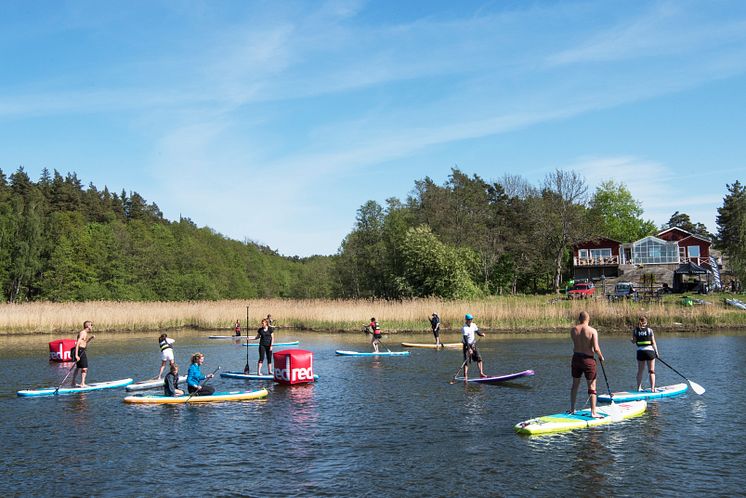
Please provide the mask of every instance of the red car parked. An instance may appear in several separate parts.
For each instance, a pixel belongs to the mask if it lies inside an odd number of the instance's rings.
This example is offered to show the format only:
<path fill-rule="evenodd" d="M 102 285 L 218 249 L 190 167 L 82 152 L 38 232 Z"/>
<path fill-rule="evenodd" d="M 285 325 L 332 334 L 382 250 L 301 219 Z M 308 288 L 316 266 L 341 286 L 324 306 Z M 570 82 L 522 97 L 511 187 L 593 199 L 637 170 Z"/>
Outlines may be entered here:
<path fill-rule="evenodd" d="M 567 292 L 568 297 L 572 299 L 579 298 L 588 298 L 593 296 L 595 291 L 595 285 L 591 282 L 575 283 L 572 288 Z"/>

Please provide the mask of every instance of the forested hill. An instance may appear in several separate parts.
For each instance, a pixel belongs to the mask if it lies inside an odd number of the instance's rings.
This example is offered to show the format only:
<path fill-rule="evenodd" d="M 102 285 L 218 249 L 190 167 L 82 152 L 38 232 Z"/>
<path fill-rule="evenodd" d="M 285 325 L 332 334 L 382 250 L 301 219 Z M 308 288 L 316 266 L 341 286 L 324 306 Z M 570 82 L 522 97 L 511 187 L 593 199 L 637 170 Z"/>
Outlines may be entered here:
<path fill-rule="evenodd" d="M 0 169 L 0 282 L 4 299 L 9 303 L 36 300 L 69 301 L 96 300 L 204 300 L 259 297 L 330 297 L 336 293 L 331 282 L 333 258 L 321 256 L 303 259 L 283 257 L 266 247 L 231 240 L 207 228 L 199 228 L 189 219 L 167 221 L 155 203 L 149 203 L 135 192 L 112 193 L 106 188 L 99 190 L 91 183 L 85 188 L 74 173 L 63 176 L 56 171 L 51 175 L 45 168 L 38 181 L 34 181 L 20 168 L 8 177 Z"/>

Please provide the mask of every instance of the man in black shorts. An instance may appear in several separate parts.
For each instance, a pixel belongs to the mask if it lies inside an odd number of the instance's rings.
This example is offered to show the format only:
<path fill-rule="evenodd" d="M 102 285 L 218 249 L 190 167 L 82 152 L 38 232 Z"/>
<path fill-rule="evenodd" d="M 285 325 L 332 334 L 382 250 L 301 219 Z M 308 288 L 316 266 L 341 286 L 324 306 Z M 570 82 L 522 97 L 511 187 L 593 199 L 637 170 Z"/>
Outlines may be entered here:
<path fill-rule="evenodd" d="M 86 352 L 88 343 L 95 338 L 95 335 L 89 334 L 92 330 L 93 323 L 87 319 L 83 325 L 83 329 L 78 334 L 75 347 L 71 351 L 71 357 L 76 363 L 75 370 L 72 377 L 72 385 L 76 386 L 75 382 L 79 370 L 81 373 L 81 382 L 76 387 L 86 387 L 86 379 L 88 371 L 88 362 Z"/>
<path fill-rule="evenodd" d="M 430 322 L 435 341 L 436 347 L 441 347 L 442 345 L 439 337 L 440 325 L 441 321 L 437 313 L 433 311 L 433 313 L 429 320 Z"/>

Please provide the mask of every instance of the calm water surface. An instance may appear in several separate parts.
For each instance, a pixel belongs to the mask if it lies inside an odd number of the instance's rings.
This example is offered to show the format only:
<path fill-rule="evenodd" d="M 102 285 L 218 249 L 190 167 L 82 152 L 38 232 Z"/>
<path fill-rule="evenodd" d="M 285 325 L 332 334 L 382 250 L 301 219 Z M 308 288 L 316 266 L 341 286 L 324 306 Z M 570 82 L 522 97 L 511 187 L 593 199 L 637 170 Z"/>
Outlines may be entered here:
<path fill-rule="evenodd" d="M 57 385 L 68 368 L 47 363 L 47 338 L 0 339 L 5 380 L 0 396 L 3 417 L 0 491 L 4 495 L 307 496 L 524 496 L 743 495 L 746 488 L 744 446 L 746 426 L 737 411 L 746 405 L 746 388 L 742 382 L 746 335 L 658 335 L 660 354 L 674 367 L 708 389 L 704 394 L 651 402 L 645 416 L 608 427 L 534 438 L 515 435 L 512 426 L 519 421 L 567 409 L 571 347 L 566 337 L 488 338 L 480 343 L 487 373 L 503 374 L 532 368 L 537 376 L 498 386 L 449 385 L 461 362 L 460 351 L 412 350 L 411 357 L 383 359 L 335 357 L 334 349 L 368 350 L 369 345 L 362 334 L 353 337 L 282 331 L 277 340 L 299 339 L 303 348 L 313 351 L 318 384 L 291 388 L 260 382 L 214 379 L 217 390 L 266 387 L 271 391 L 266 401 L 182 406 L 133 406 L 122 403 L 124 389 L 39 399 L 15 397 L 18 389 Z M 99 335 L 89 350 L 90 382 L 132 377 L 138 380 L 155 375 L 160 364 L 156 335 Z M 243 370 L 247 349 L 224 341 L 207 340 L 208 333 L 174 332 L 177 359 L 185 373 L 190 353 L 198 350 L 206 353 L 205 374 L 220 366 L 225 370 Z M 625 337 L 601 337 L 612 391 L 633 388 L 636 369 L 633 347 Z M 681 379 L 661 364 L 656 367 L 660 385 L 678 383 Z M 401 340 L 427 342 L 431 335 L 388 337 L 388 347 L 399 350 Z M 250 352 L 253 372 L 258 352 L 253 347 Z"/>

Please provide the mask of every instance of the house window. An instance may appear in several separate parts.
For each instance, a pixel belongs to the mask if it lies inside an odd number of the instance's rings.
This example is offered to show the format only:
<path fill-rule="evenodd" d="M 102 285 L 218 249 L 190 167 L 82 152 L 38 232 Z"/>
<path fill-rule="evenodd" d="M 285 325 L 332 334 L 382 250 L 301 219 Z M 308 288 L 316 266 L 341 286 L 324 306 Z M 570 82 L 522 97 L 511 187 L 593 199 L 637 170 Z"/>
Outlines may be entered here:
<path fill-rule="evenodd" d="M 590 250 L 590 254 L 591 258 L 595 259 L 600 258 L 607 258 L 611 257 L 612 253 L 612 252 L 610 248 L 603 248 L 599 249 L 592 249 Z"/>
<path fill-rule="evenodd" d="M 689 246 L 687 247 L 688 255 L 691 258 L 696 257 L 700 257 L 700 247 L 698 246 Z"/>
<path fill-rule="evenodd" d="M 633 244 L 633 250 L 632 252 L 633 262 L 639 264 L 656 264 L 679 263 L 678 244 L 675 242 L 669 242 L 653 237 L 647 237 Z"/>
<path fill-rule="evenodd" d="M 579 249 L 578 252 L 578 258 L 581 259 L 588 259 L 588 250 L 586 249 Z"/>

